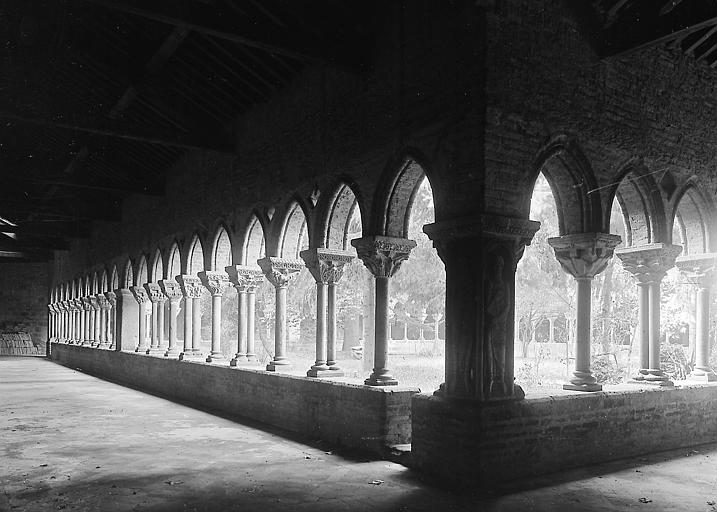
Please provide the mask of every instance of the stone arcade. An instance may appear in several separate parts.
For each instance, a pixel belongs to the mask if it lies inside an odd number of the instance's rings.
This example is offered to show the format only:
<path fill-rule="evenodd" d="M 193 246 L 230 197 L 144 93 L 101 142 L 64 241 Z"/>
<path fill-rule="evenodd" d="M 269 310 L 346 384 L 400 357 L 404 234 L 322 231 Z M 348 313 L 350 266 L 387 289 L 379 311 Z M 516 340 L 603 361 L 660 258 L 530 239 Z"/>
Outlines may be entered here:
<path fill-rule="evenodd" d="M 12 238 L 4 242 L 1 283 L 18 294 L 0 296 L 6 317 L 30 310 L 34 334 L 48 340 L 49 357 L 56 362 L 146 391 L 383 456 L 410 442 L 409 465 L 442 481 L 477 486 L 630 456 L 717 441 L 717 377 L 709 364 L 711 291 L 716 279 L 717 93 L 717 11 L 711 4 L 690 10 L 687 2 L 594 0 L 580 3 L 539 0 L 368 2 L 351 21 L 333 4 L 318 1 L 313 7 L 344 32 L 341 38 L 323 22 L 310 32 L 280 28 L 278 19 L 303 16 L 273 1 L 249 14 L 281 36 L 267 41 L 250 26 L 236 32 L 209 4 L 189 2 L 185 13 L 127 2 L 77 1 L 50 10 L 76 9 L 82 19 L 67 28 L 99 44 L 126 48 L 106 64 L 84 46 L 85 68 L 68 67 L 94 84 L 108 80 L 131 85 L 114 95 L 97 85 L 95 93 L 111 106 L 88 115 L 80 97 L 51 103 L 41 82 L 26 87 L 37 106 L 25 104 L 19 84 L 0 109 L 7 148 L 2 155 L 4 167 L 29 177 L 9 179 L 0 216 Z M 577 294 L 576 365 L 561 394 L 549 398 L 526 395 L 514 371 L 515 267 L 540 226 L 528 216 L 534 183 L 541 172 L 555 195 L 561 235 L 548 240 L 560 265 L 574 280 Z M 404 387 L 393 375 L 388 347 L 391 282 L 416 245 L 407 229 L 414 193 L 426 176 L 434 193 L 436 222 L 423 226 L 446 268 L 445 380 L 438 390 Z M 591 283 L 616 256 L 634 277 L 639 306 L 637 335 L 641 366 L 628 386 L 604 390 L 591 371 Z M 337 357 L 337 291 L 348 282 L 343 267 L 358 257 L 374 278 L 372 368 L 363 385 L 343 383 L 342 363 Z M 696 364 L 687 382 L 673 383 L 660 367 L 662 277 L 675 266 L 696 291 Z M 316 286 L 315 363 L 298 369 L 287 353 L 287 295 L 303 268 L 308 268 Z M 256 290 L 267 280 L 274 288 L 272 359 L 265 367 L 257 364 Z M 223 299 L 234 287 L 238 298 L 236 337 L 222 337 Z M 609 231 L 612 200 L 619 202 L 627 229 L 625 238 Z M 59 30 L 50 15 L 28 8 L 26 15 L 50 35 Z M 356 207 L 361 215 L 361 236 L 349 237 L 349 217 Z M 202 314 L 211 317 L 210 350 L 202 349 Z M 106 68 L 126 60 L 130 77 Z M 26 203 L 15 196 L 29 187 L 36 191 Z M 125 28 L 109 38 L 106 20 Z M 211 310 L 202 312 L 201 296 L 211 293 Z M 12 51 L 39 51 L 30 41 Z M 59 85 L 68 98 L 74 82 Z M 48 147 L 33 157 L 27 147 Z M 48 297 L 39 312 L 36 297 Z"/>

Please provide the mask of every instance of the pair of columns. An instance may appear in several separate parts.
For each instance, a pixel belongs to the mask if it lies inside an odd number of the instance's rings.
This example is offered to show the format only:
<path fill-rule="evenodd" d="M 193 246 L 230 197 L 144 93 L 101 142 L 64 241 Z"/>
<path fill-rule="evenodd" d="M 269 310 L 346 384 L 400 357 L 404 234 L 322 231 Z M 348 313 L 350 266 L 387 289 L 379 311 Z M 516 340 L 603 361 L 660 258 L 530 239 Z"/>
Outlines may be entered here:
<path fill-rule="evenodd" d="M 77 299 L 72 299 L 58 302 L 50 305 L 51 316 L 50 327 L 50 337 L 54 339 L 102 348 L 110 348 L 114 339 L 112 330 L 115 301 L 114 293 L 108 292 Z"/>
<path fill-rule="evenodd" d="M 713 381 L 717 379 L 709 364 L 709 333 L 711 288 L 714 281 L 717 258 L 717 254 L 702 254 L 679 257 L 682 247 L 666 244 L 658 243 L 645 246 L 615 251 L 623 263 L 624 268 L 630 272 L 637 281 L 638 293 L 638 334 L 640 350 L 640 367 L 632 382 L 669 386 L 673 384 L 660 368 L 660 290 L 661 282 L 669 269 L 676 266 L 689 283 L 696 287 L 696 327 L 695 366 L 687 379 L 699 381 Z"/>
<path fill-rule="evenodd" d="M 262 271 L 252 267 L 240 265 L 234 265 L 225 267 L 229 280 L 236 290 L 238 298 L 237 352 L 230 361 L 230 366 L 234 367 L 249 363 L 255 363 L 257 359 L 255 351 L 255 331 L 256 291 L 263 281 L 264 276 Z"/>

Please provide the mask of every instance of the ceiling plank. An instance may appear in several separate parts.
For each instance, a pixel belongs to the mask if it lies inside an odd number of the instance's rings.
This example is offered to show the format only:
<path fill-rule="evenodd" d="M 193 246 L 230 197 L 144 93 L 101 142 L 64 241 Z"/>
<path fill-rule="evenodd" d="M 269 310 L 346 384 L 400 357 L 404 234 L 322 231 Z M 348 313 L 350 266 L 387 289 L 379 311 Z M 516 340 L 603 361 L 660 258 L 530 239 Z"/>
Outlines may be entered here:
<path fill-rule="evenodd" d="M 328 59 L 325 53 L 316 53 L 309 50 L 299 51 L 288 45 L 281 45 L 272 43 L 253 37 L 249 37 L 236 33 L 236 28 L 233 27 L 222 18 L 216 17 L 210 20 L 208 14 L 209 9 L 196 10 L 186 18 L 176 13 L 163 12 L 149 9 L 141 6 L 115 0 L 84 0 L 112 9 L 183 28 L 250 47 L 302 61 L 321 64 L 326 63 Z M 165 2 L 165 6 L 170 7 L 177 2 L 169 3 Z M 285 34 L 289 31 L 285 30 L 276 33 Z M 195 20 L 204 20 L 201 23 Z"/>

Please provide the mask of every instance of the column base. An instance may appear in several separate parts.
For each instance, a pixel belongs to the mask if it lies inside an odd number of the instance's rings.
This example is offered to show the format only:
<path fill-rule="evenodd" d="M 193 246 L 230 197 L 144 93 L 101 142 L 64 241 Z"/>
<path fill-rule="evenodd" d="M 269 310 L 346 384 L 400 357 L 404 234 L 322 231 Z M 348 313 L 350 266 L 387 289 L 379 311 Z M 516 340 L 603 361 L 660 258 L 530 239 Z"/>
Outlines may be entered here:
<path fill-rule="evenodd" d="M 246 354 L 243 354 L 237 353 L 230 361 L 229 365 L 232 367 L 240 366 L 248 363 L 248 360 Z"/>
<path fill-rule="evenodd" d="M 225 359 L 223 354 L 221 352 L 217 353 L 213 353 L 208 355 L 205 360 L 208 363 L 216 363 Z"/>
<path fill-rule="evenodd" d="M 272 360 L 266 367 L 266 371 L 273 371 L 271 372 L 280 371 L 286 371 L 291 369 L 292 367 L 291 363 L 287 360 L 282 360 L 278 361 Z"/>
<path fill-rule="evenodd" d="M 146 354 L 149 349 L 149 347 L 147 346 L 138 346 L 135 350 L 135 352 L 140 353 Z"/>
<path fill-rule="evenodd" d="M 176 347 L 172 347 L 171 349 L 169 348 L 164 352 L 164 356 L 167 357 L 172 357 L 179 356 L 180 352 Z"/>
<path fill-rule="evenodd" d="M 648 384 L 664 387 L 667 386 L 667 387 L 674 386 L 674 384 L 661 370 L 657 369 L 650 369 L 648 374 L 645 377 L 645 383 Z"/>
<path fill-rule="evenodd" d="M 713 382 L 717 381 L 717 374 L 711 371 L 695 370 L 689 374 L 686 379 L 687 380 L 695 382 Z"/>
<path fill-rule="evenodd" d="M 109 349 L 110 346 L 108 342 L 102 342 L 97 345 L 98 350 L 99 349 Z"/>
<path fill-rule="evenodd" d="M 602 391 L 602 385 L 595 383 L 589 383 L 579 384 L 567 383 L 563 385 L 563 389 L 565 390 L 582 391 L 587 392 Z"/>
<path fill-rule="evenodd" d="M 150 355 L 158 356 L 159 355 L 163 355 L 164 351 L 159 347 L 149 347 L 145 352 L 145 354 Z"/>
<path fill-rule="evenodd" d="M 386 375 L 378 376 L 372 374 L 369 378 L 364 381 L 364 384 L 370 386 L 389 386 L 398 385 L 398 381 L 390 375 Z"/>
<path fill-rule="evenodd" d="M 334 370 L 330 368 L 322 369 L 316 369 L 312 367 L 312 368 L 307 371 L 307 377 L 321 378 L 340 377 L 344 377 L 344 372 L 339 369 Z"/>
<path fill-rule="evenodd" d="M 183 352 L 179 354 L 179 361 L 198 362 L 203 362 L 205 358 L 201 353 L 187 352 Z"/>

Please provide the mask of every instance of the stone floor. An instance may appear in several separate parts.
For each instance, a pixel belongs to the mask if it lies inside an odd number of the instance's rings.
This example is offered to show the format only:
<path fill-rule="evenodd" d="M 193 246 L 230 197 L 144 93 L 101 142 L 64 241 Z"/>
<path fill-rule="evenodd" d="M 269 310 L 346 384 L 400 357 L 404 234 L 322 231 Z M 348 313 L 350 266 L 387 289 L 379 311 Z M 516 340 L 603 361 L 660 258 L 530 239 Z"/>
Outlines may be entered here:
<path fill-rule="evenodd" d="M 282 433 L 253 424 L 239 423 L 88 376 L 40 358 L 0 358 L 0 511 L 39 511 L 62 510 L 89 511 L 309 511 L 563 511 L 682 510 L 717 511 L 717 445 L 702 446 L 699 450 L 667 452 L 516 482 L 491 492 L 452 492 L 435 487 L 431 481 L 396 463 L 331 452 L 331 447 L 290 438 Z"/>

